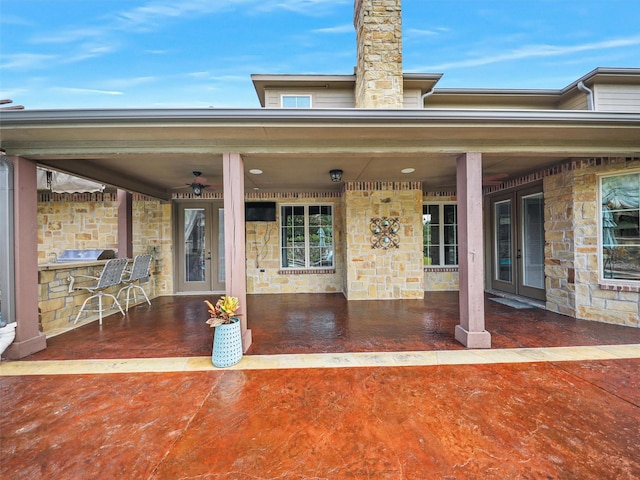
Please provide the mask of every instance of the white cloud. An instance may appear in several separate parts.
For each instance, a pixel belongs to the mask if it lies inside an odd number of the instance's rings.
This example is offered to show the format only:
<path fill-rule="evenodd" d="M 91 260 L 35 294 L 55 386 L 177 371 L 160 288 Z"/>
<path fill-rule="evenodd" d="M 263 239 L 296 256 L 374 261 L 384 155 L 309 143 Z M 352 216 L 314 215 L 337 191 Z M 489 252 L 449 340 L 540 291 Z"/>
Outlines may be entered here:
<path fill-rule="evenodd" d="M 354 32 L 354 26 L 351 24 L 343 24 L 345 25 L 340 25 L 332 27 L 320 28 L 311 30 L 316 33 L 339 34 L 346 33 L 350 33 Z"/>
<path fill-rule="evenodd" d="M 113 89 L 121 90 L 142 85 L 153 83 L 157 81 L 159 77 L 151 76 L 145 76 L 141 77 L 121 78 L 114 78 L 103 81 L 100 86 L 104 86 L 108 88 Z"/>
<path fill-rule="evenodd" d="M 81 47 L 79 51 L 71 54 L 65 58 L 63 63 L 75 63 L 83 61 L 89 59 L 103 56 L 116 50 L 115 46 L 111 45 L 87 45 Z"/>
<path fill-rule="evenodd" d="M 53 87 L 52 90 L 57 91 L 64 93 L 79 94 L 95 94 L 113 96 L 122 95 L 125 93 L 118 91 L 113 91 L 93 89 L 83 88 L 61 87 Z"/>
<path fill-rule="evenodd" d="M 98 28 L 80 28 L 76 29 L 66 29 L 61 31 L 41 33 L 31 38 L 29 42 L 33 44 L 59 44 L 72 43 L 89 39 L 97 38 L 102 36 L 101 30 Z"/>
<path fill-rule="evenodd" d="M 5 55 L 5 61 L 0 66 L 3 70 L 18 69 L 47 68 L 49 63 L 56 61 L 58 57 L 56 55 L 44 54 L 39 54 L 24 53 L 20 54 Z"/>
<path fill-rule="evenodd" d="M 404 35 L 407 37 L 429 37 L 438 36 L 450 30 L 442 27 L 438 27 L 433 29 L 420 29 L 412 28 L 405 30 Z"/>
<path fill-rule="evenodd" d="M 457 68 L 472 67 L 523 59 L 532 58 L 554 57 L 584 52 L 618 48 L 640 45 L 640 35 L 625 38 L 605 40 L 597 42 L 566 46 L 548 45 L 531 45 L 494 55 L 490 55 L 463 60 L 444 63 L 420 68 L 424 71 L 431 70 L 445 70 Z"/>

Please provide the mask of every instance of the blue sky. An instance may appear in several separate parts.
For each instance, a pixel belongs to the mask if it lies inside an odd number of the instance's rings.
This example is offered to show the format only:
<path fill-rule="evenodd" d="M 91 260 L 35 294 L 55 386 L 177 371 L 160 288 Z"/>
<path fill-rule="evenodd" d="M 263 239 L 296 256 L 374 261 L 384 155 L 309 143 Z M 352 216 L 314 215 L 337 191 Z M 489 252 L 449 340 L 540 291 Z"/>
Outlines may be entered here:
<path fill-rule="evenodd" d="M 253 73 L 352 74 L 355 63 L 355 32 L 352 24 L 354 0 L 0 0 L 0 98 L 9 98 L 29 109 L 221 107 L 258 108 L 259 104 L 249 76 Z M 527 88 L 560 89 L 597 67 L 640 67 L 640 0 L 402 0 L 404 72 L 444 73 L 437 87 Z"/>

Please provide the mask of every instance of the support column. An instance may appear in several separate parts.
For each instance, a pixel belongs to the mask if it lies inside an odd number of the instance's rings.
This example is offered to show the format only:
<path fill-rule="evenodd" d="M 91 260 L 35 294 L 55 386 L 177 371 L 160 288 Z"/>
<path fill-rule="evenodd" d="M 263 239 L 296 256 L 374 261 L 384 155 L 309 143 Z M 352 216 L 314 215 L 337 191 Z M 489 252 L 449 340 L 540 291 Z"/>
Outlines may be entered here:
<path fill-rule="evenodd" d="M 246 256 L 244 186 L 244 165 L 242 157 L 236 153 L 224 153 L 223 158 L 223 185 L 224 207 L 225 253 L 225 284 L 226 294 L 238 298 L 240 303 L 239 312 L 242 332 L 243 350 L 246 352 L 252 342 L 251 330 L 247 329 L 246 289 Z"/>
<path fill-rule="evenodd" d="M 117 189 L 118 215 L 118 258 L 133 258 L 132 225 L 132 194 L 125 190 Z"/>
<path fill-rule="evenodd" d="M 15 298 L 16 336 L 14 341 L 6 350 L 4 356 L 9 359 L 19 359 L 46 348 L 46 336 L 39 331 L 39 316 L 38 305 L 39 299 L 37 249 L 38 228 L 37 223 L 37 183 L 36 162 L 18 157 L 11 157 L 14 173 L 14 208 Z"/>
<path fill-rule="evenodd" d="M 455 327 L 455 339 L 469 348 L 491 348 L 491 335 L 485 329 L 484 303 L 483 244 L 482 199 L 482 155 L 476 152 L 462 154 L 457 160 L 457 201 L 458 223 L 459 253 L 459 279 L 460 287 L 459 296 L 460 324 Z"/>

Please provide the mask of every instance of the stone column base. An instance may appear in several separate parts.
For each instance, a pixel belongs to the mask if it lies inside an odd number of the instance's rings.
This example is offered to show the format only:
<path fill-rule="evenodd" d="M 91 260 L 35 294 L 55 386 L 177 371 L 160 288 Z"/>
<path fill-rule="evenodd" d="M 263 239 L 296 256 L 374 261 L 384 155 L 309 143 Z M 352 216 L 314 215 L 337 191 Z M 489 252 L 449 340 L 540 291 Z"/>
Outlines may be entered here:
<path fill-rule="evenodd" d="M 491 334 L 485 330 L 478 332 L 471 332 L 464 329 L 461 325 L 457 325 L 455 329 L 455 339 L 468 348 L 491 348 Z"/>

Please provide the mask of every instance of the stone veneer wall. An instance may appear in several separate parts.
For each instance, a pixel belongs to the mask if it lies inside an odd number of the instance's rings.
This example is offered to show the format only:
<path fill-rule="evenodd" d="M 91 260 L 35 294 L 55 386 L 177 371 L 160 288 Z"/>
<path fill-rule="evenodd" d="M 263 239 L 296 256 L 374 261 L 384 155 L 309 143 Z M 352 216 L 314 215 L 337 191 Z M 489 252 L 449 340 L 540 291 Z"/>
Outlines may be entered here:
<path fill-rule="evenodd" d="M 55 334 L 57 330 L 64 330 L 69 327 L 77 315 L 84 301 L 90 294 L 85 291 L 77 291 L 69 292 L 70 274 L 77 278 L 74 285 L 79 286 L 96 284 L 93 280 L 80 278 L 81 275 L 88 276 L 98 276 L 102 270 L 103 266 L 100 262 L 92 265 L 83 264 L 75 265 L 58 265 L 53 269 L 40 270 L 38 276 L 40 325 L 43 332 L 47 335 Z M 98 319 L 98 313 L 83 313 L 79 319 L 79 324 L 88 319 Z M 106 309 L 103 317 L 117 312 L 117 308 L 108 308 L 113 303 L 107 298 L 105 302 Z M 110 287 L 104 292 L 116 295 L 121 287 Z M 152 289 L 152 284 L 142 284 L 151 299 Z M 97 301 L 93 301 L 85 308 L 96 309 Z M 125 300 L 124 295 L 119 299 L 123 309 Z M 138 295 L 138 301 L 142 297 Z"/>
<path fill-rule="evenodd" d="M 277 216 L 275 222 L 246 222 L 247 290 L 248 294 L 313 293 L 325 293 L 342 292 L 342 272 L 344 265 L 342 252 L 343 238 L 342 200 L 339 194 L 309 194 L 259 194 L 247 196 L 247 201 L 258 199 L 277 202 Z M 319 203 L 333 205 L 334 224 L 334 257 L 335 261 L 333 269 L 288 271 L 280 269 L 279 224 L 281 204 L 316 204 Z"/>
<path fill-rule="evenodd" d="M 424 291 L 459 291 L 459 274 L 457 266 L 450 267 L 432 266 L 424 266 Z M 423 197 L 423 203 L 456 202 L 457 198 L 455 193 L 429 193 Z"/>
<path fill-rule="evenodd" d="M 554 175 L 544 178 L 543 185 L 544 205 L 545 257 L 545 277 L 546 305 L 547 309 L 566 315 L 575 316 L 575 290 L 574 286 L 575 268 L 575 254 L 573 201 L 574 197 L 572 177 L 572 171 L 566 170 Z"/>
<path fill-rule="evenodd" d="M 107 193 L 96 193 L 92 194 L 40 194 L 38 204 L 38 263 L 46 263 L 54 261 L 57 256 L 67 249 L 96 249 L 100 248 L 117 250 L 117 200 L 116 195 Z"/>
<path fill-rule="evenodd" d="M 133 255 L 149 253 L 153 254 L 153 261 L 151 266 L 152 280 L 154 284 L 155 295 L 171 295 L 174 290 L 173 280 L 174 276 L 173 268 L 173 231 L 172 204 L 168 202 L 162 202 L 152 198 L 134 194 L 132 211 L 133 233 Z"/>
<path fill-rule="evenodd" d="M 623 173 L 640 168 L 640 159 L 610 158 L 585 161 L 577 161 L 566 165 L 555 174 L 545 177 L 544 182 L 545 208 L 545 268 L 548 309 L 557 312 L 583 319 L 635 326 L 639 326 L 640 285 L 631 283 L 624 285 L 601 281 L 599 277 L 598 250 L 598 215 L 600 210 L 598 204 L 599 174 Z"/>
<path fill-rule="evenodd" d="M 356 29 L 357 43 L 357 50 L 355 104 L 356 108 L 403 108 L 402 44 L 402 25 L 400 0 L 355 0 L 354 23 Z"/>
<path fill-rule="evenodd" d="M 348 300 L 379 299 L 418 299 L 424 297 L 424 282 L 422 244 L 422 186 L 420 182 L 350 182 L 345 185 L 344 199 L 346 224 L 345 247 L 346 274 L 344 291 Z M 379 249 L 372 248 L 370 226 L 371 218 L 384 217 L 398 217 L 400 225 L 399 238 L 399 248 Z"/>
<path fill-rule="evenodd" d="M 117 249 L 117 197 L 108 193 L 91 194 L 40 194 L 38 205 L 38 257 L 40 265 L 49 263 L 66 249 Z M 151 268 L 151 279 L 142 285 L 150 298 L 173 292 L 172 231 L 171 204 L 139 195 L 133 195 L 133 254 L 151 253 L 155 256 Z M 68 326 L 68 322 L 74 318 L 84 299 L 89 295 L 85 292 L 68 293 L 69 275 L 98 275 L 102 269 L 102 264 L 91 266 L 49 269 L 41 269 L 39 273 L 39 304 L 43 330 L 46 334 L 56 328 Z"/>
<path fill-rule="evenodd" d="M 117 238 L 118 223 L 117 214 L 118 207 L 116 195 L 108 193 L 97 193 L 93 194 L 40 194 L 38 205 L 38 260 L 39 264 L 51 262 L 66 249 L 118 249 Z M 133 221 L 133 254 L 153 253 L 152 273 L 156 284 L 155 294 L 169 294 L 173 292 L 172 231 L 171 204 L 147 197 L 134 194 L 132 207 Z"/>

